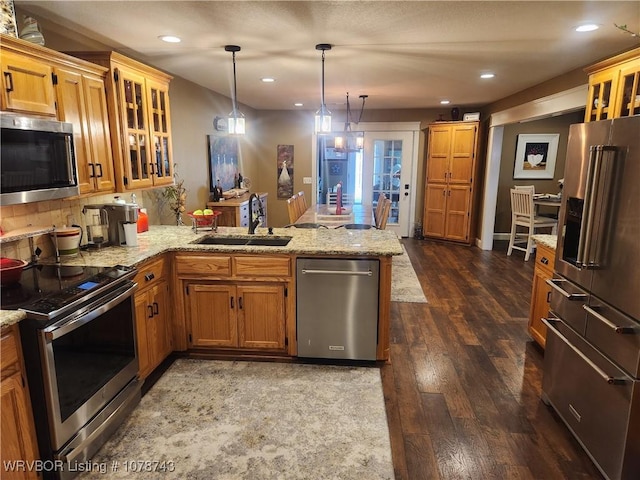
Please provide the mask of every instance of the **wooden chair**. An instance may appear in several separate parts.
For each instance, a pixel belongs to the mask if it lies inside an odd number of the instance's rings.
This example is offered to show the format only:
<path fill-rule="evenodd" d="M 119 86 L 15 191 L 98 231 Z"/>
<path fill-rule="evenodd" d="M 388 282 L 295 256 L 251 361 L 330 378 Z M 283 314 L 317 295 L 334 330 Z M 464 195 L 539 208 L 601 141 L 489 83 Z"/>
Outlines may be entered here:
<path fill-rule="evenodd" d="M 376 227 L 381 230 L 386 229 L 387 221 L 389 216 L 391 204 L 391 200 L 384 198 L 383 204 L 380 215 L 376 221 Z"/>
<path fill-rule="evenodd" d="M 533 187 L 527 188 L 514 188 L 510 189 L 512 216 L 512 223 L 508 250 L 507 254 L 509 257 L 514 249 L 524 251 L 525 255 L 524 260 L 528 261 L 534 245 L 532 236 L 537 228 L 557 228 L 557 220 L 546 217 L 541 217 L 536 215 L 533 199 L 534 191 Z M 527 232 L 517 232 L 517 226 L 525 228 Z M 515 245 L 519 243 L 526 243 L 525 247 Z"/>
<path fill-rule="evenodd" d="M 298 205 L 297 194 L 295 194 L 287 200 L 287 207 L 289 218 L 289 223 L 294 223 L 301 215 L 299 211 Z"/>
<path fill-rule="evenodd" d="M 305 195 L 304 196 L 304 191 L 301 191 L 297 193 L 298 197 L 298 202 L 303 213 L 307 210 L 308 206 Z"/>
<path fill-rule="evenodd" d="M 380 193 L 378 197 L 376 209 L 374 212 L 374 221 L 377 227 L 386 201 L 386 196 L 384 193 Z"/>

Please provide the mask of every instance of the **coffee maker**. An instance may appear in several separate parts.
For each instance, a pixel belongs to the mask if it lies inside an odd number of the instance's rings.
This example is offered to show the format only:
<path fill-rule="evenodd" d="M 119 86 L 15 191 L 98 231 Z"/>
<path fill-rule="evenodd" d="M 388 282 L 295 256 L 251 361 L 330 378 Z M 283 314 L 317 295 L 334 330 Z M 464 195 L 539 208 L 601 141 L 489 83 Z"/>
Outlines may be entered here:
<path fill-rule="evenodd" d="M 94 217 L 88 217 L 87 228 L 88 233 L 92 231 L 92 227 L 97 225 L 89 223 L 96 221 L 95 210 L 99 211 L 99 223 L 100 227 L 96 227 L 96 231 L 107 232 L 107 238 L 108 244 L 117 246 L 126 245 L 125 229 L 123 225 L 127 224 L 136 223 L 138 219 L 138 215 L 139 205 L 132 203 L 107 203 L 109 204 L 89 205 L 85 206 L 83 210 L 85 214 L 88 212 Z M 89 233 L 88 240 L 92 245 L 97 243 L 96 238 Z"/>

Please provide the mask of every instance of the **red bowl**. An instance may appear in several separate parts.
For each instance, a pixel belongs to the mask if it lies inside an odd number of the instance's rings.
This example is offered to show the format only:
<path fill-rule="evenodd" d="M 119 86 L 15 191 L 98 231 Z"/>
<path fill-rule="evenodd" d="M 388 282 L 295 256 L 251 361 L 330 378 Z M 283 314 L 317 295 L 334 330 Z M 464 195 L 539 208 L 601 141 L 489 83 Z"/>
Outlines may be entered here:
<path fill-rule="evenodd" d="M 22 274 L 23 268 L 29 263 L 23 260 L 6 258 L 5 256 L 0 259 L 0 286 L 6 286 L 11 285 L 19 282 Z"/>

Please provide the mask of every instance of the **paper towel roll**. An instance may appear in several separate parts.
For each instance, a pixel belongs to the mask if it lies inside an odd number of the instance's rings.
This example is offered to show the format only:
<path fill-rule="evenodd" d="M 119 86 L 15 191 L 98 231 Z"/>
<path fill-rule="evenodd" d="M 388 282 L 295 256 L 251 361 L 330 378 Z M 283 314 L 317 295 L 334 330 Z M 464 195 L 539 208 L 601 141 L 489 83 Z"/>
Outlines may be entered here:
<path fill-rule="evenodd" d="M 137 222 L 132 222 L 130 223 L 125 223 L 123 224 L 125 236 L 125 242 L 126 246 L 130 246 L 132 247 L 138 245 L 137 240 Z"/>

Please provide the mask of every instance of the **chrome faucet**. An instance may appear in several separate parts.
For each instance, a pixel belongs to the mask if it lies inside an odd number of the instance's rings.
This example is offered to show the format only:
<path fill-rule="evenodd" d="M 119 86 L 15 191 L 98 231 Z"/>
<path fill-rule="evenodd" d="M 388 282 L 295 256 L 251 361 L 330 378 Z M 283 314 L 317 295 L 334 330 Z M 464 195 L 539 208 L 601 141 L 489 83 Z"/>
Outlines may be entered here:
<path fill-rule="evenodd" d="M 248 234 L 254 234 L 257 227 L 260 223 L 260 218 L 263 218 L 264 216 L 263 206 L 259 196 L 255 193 L 251 193 L 249 200 L 249 223 Z M 254 220 L 253 207 L 253 203 L 256 199 L 258 203 L 258 212 Z"/>

